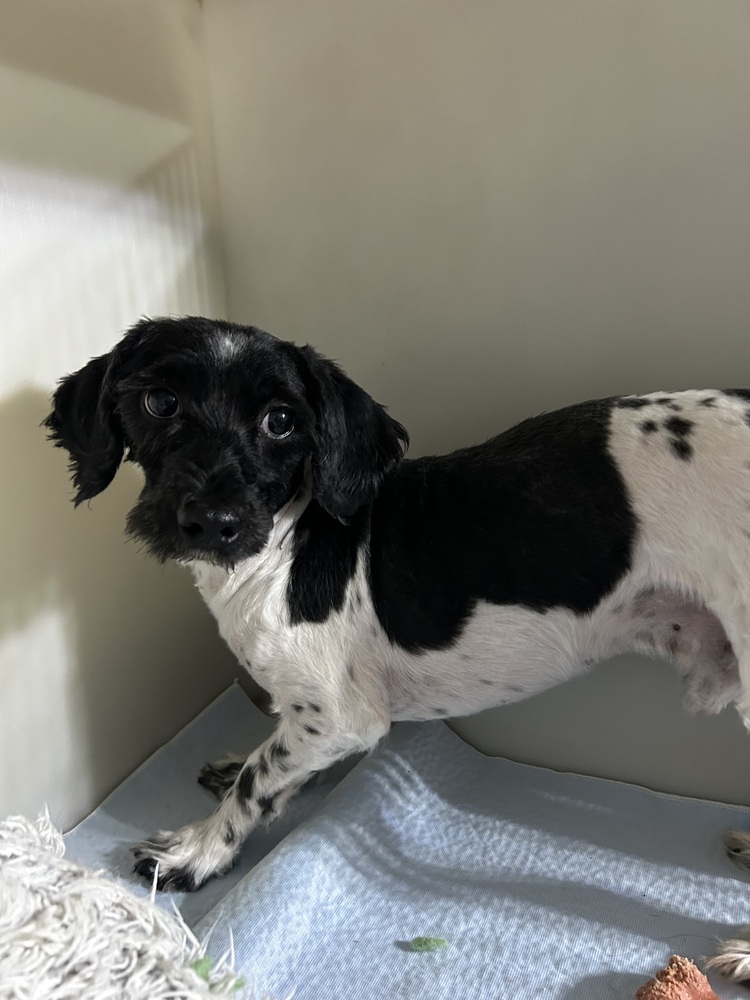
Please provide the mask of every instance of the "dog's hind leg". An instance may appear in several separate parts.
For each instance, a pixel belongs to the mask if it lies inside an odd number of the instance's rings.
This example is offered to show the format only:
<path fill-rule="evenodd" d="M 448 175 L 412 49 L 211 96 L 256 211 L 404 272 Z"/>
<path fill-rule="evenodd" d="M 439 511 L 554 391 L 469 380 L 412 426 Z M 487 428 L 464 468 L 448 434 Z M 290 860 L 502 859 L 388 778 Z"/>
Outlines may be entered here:
<path fill-rule="evenodd" d="M 736 653 L 740 686 L 735 705 L 746 728 L 750 733 L 750 598 L 746 604 L 741 605 L 742 613 L 735 612 L 732 616 L 726 616 L 725 621 L 726 629 Z M 738 866 L 746 870 L 750 870 L 750 832 L 739 830 L 729 830 L 724 833 L 723 840 L 728 855 Z"/>
<path fill-rule="evenodd" d="M 631 605 L 624 607 L 615 621 L 624 635 L 618 644 L 623 648 L 670 660 L 677 665 L 685 687 L 685 707 L 692 712 L 717 713 L 740 697 L 741 689 L 737 659 L 724 627 L 717 615 L 700 602 L 676 590 L 650 589 L 638 595 Z"/>
<path fill-rule="evenodd" d="M 136 859 L 135 872 L 151 882 L 156 878 L 157 888 L 194 891 L 211 877 L 222 874 L 232 866 L 246 837 L 258 824 L 270 822 L 281 813 L 289 798 L 311 775 L 356 752 L 371 749 L 388 730 L 390 721 L 386 715 L 371 718 L 368 724 L 354 726 L 346 719 L 329 716 L 314 704 L 308 712 L 291 711 L 282 718 L 275 733 L 241 764 L 234 758 L 227 759 L 206 774 L 208 787 L 223 798 L 213 815 L 171 832 L 161 832 L 133 849 Z"/>

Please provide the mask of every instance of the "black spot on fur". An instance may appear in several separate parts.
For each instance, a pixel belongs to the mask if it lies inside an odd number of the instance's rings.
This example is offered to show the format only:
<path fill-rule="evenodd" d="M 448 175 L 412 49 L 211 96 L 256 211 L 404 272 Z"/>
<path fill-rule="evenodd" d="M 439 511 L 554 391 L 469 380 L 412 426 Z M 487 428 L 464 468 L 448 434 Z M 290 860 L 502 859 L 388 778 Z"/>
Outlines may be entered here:
<path fill-rule="evenodd" d="M 223 838 L 225 844 L 229 846 L 233 845 L 237 840 L 237 832 L 230 822 L 226 827 Z"/>
<path fill-rule="evenodd" d="M 449 714 L 447 709 L 443 708 L 432 708 L 431 711 L 438 715 L 445 715 Z"/>
<path fill-rule="evenodd" d="M 693 448 L 688 442 L 681 438 L 672 438 L 670 441 L 670 446 L 675 455 L 683 460 L 687 461 L 691 459 L 693 454 Z"/>
<path fill-rule="evenodd" d="M 304 730 L 308 733 L 312 735 L 320 735 L 320 730 L 314 727 L 305 724 Z"/>
<path fill-rule="evenodd" d="M 256 768 L 256 773 L 262 777 L 267 775 L 269 771 L 269 763 L 265 756 L 261 756 L 258 761 Z"/>
<path fill-rule="evenodd" d="M 280 741 L 272 744 L 268 751 L 270 756 L 274 758 L 280 759 L 288 757 L 291 751 Z"/>
<path fill-rule="evenodd" d="M 711 408 L 715 407 L 716 401 L 716 397 L 708 397 L 700 401 L 700 405 Z"/>
<path fill-rule="evenodd" d="M 247 801 L 252 798 L 255 779 L 255 766 L 245 766 L 242 770 L 237 781 L 236 785 L 238 800 Z"/>
<path fill-rule="evenodd" d="M 354 664 L 350 661 L 347 665 L 347 672 L 350 679 L 353 680 L 355 679 L 355 671 Z"/>
<path fill-rule="evenodd" d="M 308 704 L 309 709 L 316 713 L 320 713 L 322 708 L 318 705 L 313 703 L 309 703 L 309 706 Z"/>
<path fill-rule="evenodd" d="M 655 421 L 651 420 L 647 420 L 640 423 L 640 429 L 645 433 L 652 433 L 658 431 L 658 425 Z"/>
<path fill-rule="evenodd" d="M 262 816 L 267 816 L 273 809 L 277 795 L 262 796 L 257 800 L 260 808 Z"/>
<path fill-rule="evenodd" d="M 673 631 L 678 632 L 681 630 L 681 626 L 677 623 L 674 623 L 672 626 Z"/>
<path fill-rule="evenodd" d="M 684 437 L 690 434 L 694 428 L 694 422 L 680 417 L 669 417 L 664 423 L 664 428 L 679 437 Z"/>
<path fill-rule="evenodd" d="M 618 401 L 600 399 L 527 420 L 486 443 L 445 456 L 433 456 L 405 462 L 385 480 L 372 510 L 369 574 L 376 613 L 390 641 L 414 652 L 448 647 L 456 640 L 478 600 L 500 605 L 516 603 L 541 613 L 558 606 L 580 614 L 589 613 L 629 570 L 636 524 L 624 483 L 608 449 L 611 409 Z"/>
<path fill-rule="evenodd" d="M 213 794 L 221 801 L 233 786 L 243 767 L 243 763 L 231 761 L 216 764 L 210 763 L 203 764 L 197 780 L 199 784 Z"/>
<path fill-rule="evenodd" d="M 669 439 L 670 446 L 675 455 L 684 460 L 688 460 L 692 457 L 693 451 L 692 446 L 687 442 L 686 438 L 691 434 L 694 429 L 694 422 L 680 417 L 671 417 L 664 421 L 664 428 L 675 436 Z"/>
<path fill-rule="evenodd" d="M 634 397 L 620 397 L 615 400 L 614 405 L 619 408 L 639 409 L 649 405 L 649 400 L 638 396 Z"/>
<path fill-rule="evenodd" d="M 304 706 L 298 704 L 294 704 L 292 707 L 295 712 L 299 713 L 304 711 Z"/>
<path fill-rule="evenodd" d="M 480 683 L 487 685 L 492 685 L 494 682 L 492 680 L 486 679 L 482 679 L 481 678 Z"/>

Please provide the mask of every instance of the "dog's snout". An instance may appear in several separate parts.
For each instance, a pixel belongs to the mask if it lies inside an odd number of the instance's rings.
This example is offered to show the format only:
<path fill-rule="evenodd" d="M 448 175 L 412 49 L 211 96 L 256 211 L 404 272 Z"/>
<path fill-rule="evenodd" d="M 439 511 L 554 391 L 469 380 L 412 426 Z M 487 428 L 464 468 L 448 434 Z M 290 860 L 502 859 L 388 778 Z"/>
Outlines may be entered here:
<path fill-rule="evenodd" d="M 240 518 L 235 510 L 214 506 L 208 506 L 196 501 L 183 502 L 178 511 L 178 522 L 181 535 L 195 547 L 206 549 L 221 549 L 229 546 L 236 541 L 240 533 L 241 525 Z"/>

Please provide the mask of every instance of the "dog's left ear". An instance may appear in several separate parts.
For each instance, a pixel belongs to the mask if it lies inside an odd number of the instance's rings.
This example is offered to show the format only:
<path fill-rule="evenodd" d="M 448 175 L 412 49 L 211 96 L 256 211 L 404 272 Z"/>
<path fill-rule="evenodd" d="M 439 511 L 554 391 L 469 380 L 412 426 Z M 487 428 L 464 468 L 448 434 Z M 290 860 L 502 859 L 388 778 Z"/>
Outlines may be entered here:
<path fill-rule="evenodd" d="M 43 423 L 49 430 L 49 438 L 59 447 L 65 448 L 70 456 L 70 469 L 76 493 L 74 500 L 76 506 L 102 492 L 112 481 L 123 457 L 124 447 L 123 431 L 116 413 L 112 390 L 114 378 L 113 372 L 119 360 L 116 349 L 108 354 L 92 359 L 84 368 L 62 380 L 53 396 L 53 410 Z"/>
<path fill-rule="evenodd" d="M 301 351 L 308 367 L 308 397 L 316 417 L 315 444 L 312 460 L 312 494 L 323 509 L 339 520 L 346 521 L 362 506 L 374 500 L 386 474 L 399 463 L 409 442 L 408 433 L 402 425 L 387 414 L 386 410 L 353 381 L 333 362 L 323 357 L 310 347 L 302 347 Z"/>

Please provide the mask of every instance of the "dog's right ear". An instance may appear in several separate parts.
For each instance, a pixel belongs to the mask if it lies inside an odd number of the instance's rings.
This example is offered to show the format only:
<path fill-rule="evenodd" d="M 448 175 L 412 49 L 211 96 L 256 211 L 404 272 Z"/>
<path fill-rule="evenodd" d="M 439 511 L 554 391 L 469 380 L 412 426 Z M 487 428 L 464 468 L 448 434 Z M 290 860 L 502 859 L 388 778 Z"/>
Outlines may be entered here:
<path fill-rule="evenodd" d="M 74 501 L 76 506 L 100 493 L 110 484 L 121 462 L 124 451 L 124 435 L 116 412 L 113 392 L 114 372 L 119 360 L 117 348 L 108 354 L 92 359 L 85 367 L 61 381 L 53 398 L 53 410 L 43 423 L 49 430 L 49 439 L 69 452 L 72 479 L 77 492 Z"/>

